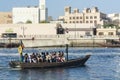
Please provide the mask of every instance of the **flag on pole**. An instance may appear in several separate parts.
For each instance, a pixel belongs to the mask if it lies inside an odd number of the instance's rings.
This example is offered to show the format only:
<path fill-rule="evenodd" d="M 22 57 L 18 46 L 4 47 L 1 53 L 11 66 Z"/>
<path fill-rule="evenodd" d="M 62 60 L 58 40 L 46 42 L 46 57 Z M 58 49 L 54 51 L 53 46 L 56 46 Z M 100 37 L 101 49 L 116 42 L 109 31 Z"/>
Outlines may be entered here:
<path fill-rule="evenodd" d="M 23 40 L 20 40 L 20 44 L 22 48 L 23 49 L 24 49 L 24 45 L 22 41 Z"/>
<path fill-rule="evenodd" d="M 18 52 L 21 54 L 23 50 L 21 44 L 18 48 Z"/>

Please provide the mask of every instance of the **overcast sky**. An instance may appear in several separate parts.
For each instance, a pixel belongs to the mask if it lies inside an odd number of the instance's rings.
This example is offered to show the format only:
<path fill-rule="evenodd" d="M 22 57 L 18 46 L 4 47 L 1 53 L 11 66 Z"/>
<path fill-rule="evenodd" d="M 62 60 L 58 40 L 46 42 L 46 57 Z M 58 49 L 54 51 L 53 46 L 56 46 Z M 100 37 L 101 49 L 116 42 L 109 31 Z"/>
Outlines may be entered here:
<path fill-rule="evenodd" d="M 67 6 L 71 6 L 73 11 L 74 8 L 78 8 L 80 11 L 80 12 L 85 8 L 91 8 L 95 6 L 99 8 L 100 11 L 108 14 L 109 13 L 120 13 L 120 0 L 46 0 L 46 5 L 48 9 L 48 15 L 53 17 L 55 19 L 59 17 L 57 16 L 60 16 L 64 15 L 64 7 Z M 39 0 L 0 0 L 0 12 L 7 11 L 12 11 L 12 8 L 15 7 L 31 6 L 38 6 L 39 2 L 38 4 Z"/>

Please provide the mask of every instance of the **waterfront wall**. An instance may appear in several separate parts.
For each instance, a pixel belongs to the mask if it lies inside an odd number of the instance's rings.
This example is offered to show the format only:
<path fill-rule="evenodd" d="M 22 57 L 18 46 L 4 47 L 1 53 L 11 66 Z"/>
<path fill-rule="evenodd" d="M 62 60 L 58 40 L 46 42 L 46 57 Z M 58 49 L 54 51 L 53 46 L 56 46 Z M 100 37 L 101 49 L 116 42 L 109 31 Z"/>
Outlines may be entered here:
<path fill-rule="evenodd" d="M 83 39 L 43 39 L 29 40 L 23 40 L 24 45 L 27 47 L 42 47 L 46 46 L 45 47 L 50 46 L 54 47 L 52 46 L 61 46 L 59 47 L 64 46 L 67 44 L 72 47 L 94 47 L 92 46 L 97 47 L 105 47 L 107 44 L 109 46 L 108 44 L 111 44 L 110 47 L 112 45 L 119 45 L 120 43 L 116 44 L 112 44 L 113 43 L 107 41 L 107 39 L 96 39 L 88 38 L 90 39 L 86 38 L 81 38 Z M 114 39 L 114 40 L 119 42 L 119 39 Z M 111 40 L 113 39 L 108 39 Z"/>
<path fill-rule="evenodd" d="M 36 39 L 38 38 L 32 39 L 27 39 L 23 38 L 15 39 L 12 38 L 11 40 L 9 39 L 2 39 L 1 37 L 0 42 L 1 43 L 11 43 L 9 42 L 14 43 L 19 43 L 20 41 L 21 40 L 22 40 L 26 48 L 27 47 L 42 47 L 46 46 L 44 47 L 53 46 L 51 47 L 56 46 L 66 46 L 64 45 L 69 44 L 69 46 L 73 47 L 77 46 L 78 47 L 91 47 L 95 46 L 98 47 L 103 47 L 101 46 L 108 43 L 107 40 L 114 40 L 111 38 L 112 39 L 108 38 L 110 39 L 106 38 L 107 39 L 103 38 L 91 38 L 93 37 L 89 38 L 91 37 L 85 38 L 73 38 L 61 37 L 57 37 L 55 38 L 46 38 Z M 114 38 L 115 41 L 119 41 L 119 39 L 118 38 Z M 111 44 L 110 41 L 109 43 Z"/>

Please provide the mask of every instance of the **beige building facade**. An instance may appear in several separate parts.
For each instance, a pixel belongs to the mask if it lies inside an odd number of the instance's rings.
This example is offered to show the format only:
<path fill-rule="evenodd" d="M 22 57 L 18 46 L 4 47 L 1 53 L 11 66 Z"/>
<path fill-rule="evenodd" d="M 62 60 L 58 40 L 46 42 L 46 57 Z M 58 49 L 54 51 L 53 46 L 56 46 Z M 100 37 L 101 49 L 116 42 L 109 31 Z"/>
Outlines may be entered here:
<path fill-rule="evenodd" d="M 116 34 L 117 30 L 114 26 L 114 28 L 108 27 L 110 28 L 106 28 L 100 27 L 102 28 L 97 28 L 97 36 L 105 36 L 103 37 L 108 36 L 112 36 L 110 37 L 115 36 L 116 36 L 117 32 Z"/>
<path fill-rule="evenodd" d="M 56 31 L 57 27 L 56 24 L 52 23 L 53 24 L 49 23 L 46 24 L 42 23 L 44 24 L 40 23 L 42 24 L 0 24 L 0 35 L 1 37 L 3 33 L 17 33 L 18 37 L 20 36 L 24 36 L 28 37 L 26 36 L 33 37 L 43 35 L 49 36 L 50 35 L 57 35 Z M 81 37 L 79 36 L 86 36 L 86 34 L 92 35 L 92 28 L 89 28 L 91 27 L 89 26 L 94 27 L 94 25 L 88 24 L 75 24 L 77 25 L 73 24 L 64 24 L 64 23 L 60 25 L 66 30 L 67 28 L 68 32 L 65 31 L 65 34 L 68 35 Z M 84 28 L 81 27 L 84 26 Z"/>
<path fill-rule="evenodd" d="M 102 25 L 106 23 L 107 22 L 106 19 L 107 18 L 105 13 L 101 13 L 98 9 L 97 7 L 94 7 L 90 9 L 91 8 L 86 8 L 81 12 L 80 13 L 78 8 L 77 10 L 77 8 L 72 11 L 74 12 L 71 12 L 71 8 L 72 7 L 69 6 L 65 7 L 64 11 L 65 15 L 63 16 L 59 16 L 59 20 L 64 20 L 65 23 L 82 23 L 80 24 L 84 23 L 89 24 Z"/>
<path fill-rule="evenodd" d="M 0 12 L 0 24 L 8 24 L 12 23 L 12 12 Z"/>
<path fill-rule="evenodd" d="M 23 37 L 24 35 L 27 39 L 27 37 L 31 38 L 33 37 L 40 38 L 42 36 L 46 37 L 49 36 L 54 37 L 52 36 L 57 35 L 56 32 L 56 28 L 57 28 L 56 24 L 51 23 L 53 24 L 47 23 L 49 24 L 0 24 L 0 35 L 1 37 L 3 33 L 17 33 L 18 37 Z M 60 25 L 66 30 L 67 30 L 69 31 L 65 31 L 65 35 L 68 35 L 70 38 L 70 36 L 74 38 L 76 37 L 80 38 L 78 37 L 84 36 L 82 37 L 92 36 L 93 34 L 93 28 L 95 27 L 91 28 L 90 27 L 90 26 L 94 26 L 95 25 L 85 24 L 68 24 L 64 23 Z M 111 27 L 107 28 L 99 27 L 100 28 L 96 28 L 96 35 L 93 36 L 102 37 L 108 37 L 113 38 L 113 36 L 117 36 L 116 34 L 117 30 L 114 26 L 114 28 L 109 28 Z M 82 27 L 83 25 L 84 27 L 84 28 Z"/>

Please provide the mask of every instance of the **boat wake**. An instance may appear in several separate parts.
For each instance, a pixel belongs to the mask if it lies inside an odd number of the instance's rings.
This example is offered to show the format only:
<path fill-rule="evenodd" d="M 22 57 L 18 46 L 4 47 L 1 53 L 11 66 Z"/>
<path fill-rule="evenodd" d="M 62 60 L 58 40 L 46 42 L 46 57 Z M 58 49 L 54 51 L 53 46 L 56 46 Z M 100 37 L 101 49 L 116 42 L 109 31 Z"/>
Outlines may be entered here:
<path fill-rule="evenodd" d="M 17 53 L 10 53 L 8 54 L 4 53 L 0 53 L 0 56 L 19 56 L 19 54 Z"/>
<path fill-rule="evenodd" d="M 0 70 L 16 70 L 14 71 L 18 70 L 21 70 L 21 68 L 12 68 L 8 66 L 0 66 Z"/>
<path fill-rule="evenodd" d="M 7 69 L 11 68 L 10 67 L 4 66 L 0 66 L 0 70 Z"/>

